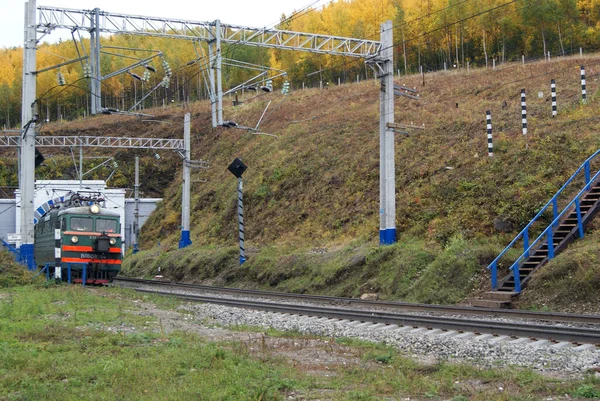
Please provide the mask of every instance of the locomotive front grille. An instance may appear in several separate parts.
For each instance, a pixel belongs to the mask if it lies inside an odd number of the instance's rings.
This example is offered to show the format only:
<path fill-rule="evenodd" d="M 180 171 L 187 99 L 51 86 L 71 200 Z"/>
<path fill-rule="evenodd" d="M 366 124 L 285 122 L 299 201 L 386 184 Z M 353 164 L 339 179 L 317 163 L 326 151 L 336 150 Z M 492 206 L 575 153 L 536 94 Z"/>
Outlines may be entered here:
<path fill-rule="evenodd" d="M 95 250 L 99 252 L 108 252 L 110 248 L 110 245 L 109 238 L 98 238 L 95 244 Z"/>

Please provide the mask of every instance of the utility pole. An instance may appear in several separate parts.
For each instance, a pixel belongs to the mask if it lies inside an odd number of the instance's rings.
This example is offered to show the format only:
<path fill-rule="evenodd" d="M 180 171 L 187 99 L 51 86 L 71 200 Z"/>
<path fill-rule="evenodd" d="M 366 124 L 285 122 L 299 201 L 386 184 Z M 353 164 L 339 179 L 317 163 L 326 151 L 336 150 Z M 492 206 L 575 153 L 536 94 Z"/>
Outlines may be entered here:
<path fill-rule="evenodd" d="M 34 203 L 35 167 L 35 144 L 36 100 L 36 47 L 37 43 L 36 30 L 36 0 L 31 0 L 25 3 L 25 35 L 24 40 L 23 63 L 22 108 L 22 128 L 20 150 L 20 169 L 19 184 L 21 192 L 21 224 L 20 231 L 21 235 L 20 260 L 30 269 L 35 269 L 34 252 Z"/>
<path fill-rule="evenodd" d="M 394 119 L 394 93 L 393 70 L 393 27 L 391 21 L 385 21 L 381 26 L 381 49 L 378 58 L 372 63 L 377 67 L 375 71 L 378 75 L 381 83 L 380 98 L 380 245 L 388 245 L 396 242 L 396 217 L 395 194 L 395 153 L 394 146 L 395 134 L 393 129 Z"/>
<path fill-rule="evenodd" d="M 190 160 L 191 156 L 190 135 L 190 113 L 186 113 L 184 120 L 184 148 L 183 173 L 182 204 L 182 225 L 181 238 L 179 242 L 179 249 L 184 248 L 192 244 L 190 237 L 190 206 L 191 182 L 190 184 L 191 176 L 191 164 Z"/>
<path fill-rule="evenodd" d="M 211 104 L 212 127 L 218 127 L 217 113 L 216 106 L 217 108 L 217 103 L 215 83 L 215 72 L 213 56 L 214 52 L 212 42 L 208 42 L 208 52 L 210 67 L 208 72 L 209 78 L 210 91 L 209 96 Z"/>
<path fill-rule="evenodd" d="M 210 71 L 208 72 L 209 78 L 212 121 L 212 126 L 216 127 L 223 124 L 223 99 L 222 76 L 222 64 L 221 41 L 221 25 L 220 20 L 215 20 L 214 25 L 214 35 L 213 39 L 208 41 L 208 50 L 210 67 Z"/>
<path fill-rule="evenodd" d="M 90 82 L 91 104 L 91 114 L 100 114 L 102 109 L 101 104 L 101 82 L 102 78 L 100 68 L 100 8 L 95 8 L 91 16 L 90 43 L 91 78 Z"/>
<path fill-rule="evenodd" d="M 83 182 L 82 184 L 83 178 L 83 146 L 80 145 L 79 150 L 79 188 L 82 189 L 83 189 Z"/>
<path fill-rule="evenodd" d="M 134 209 L 134 217 L 132 234 L 133 244 L 133 255 L 139 251 L 138 247 L 139 225 L 139 156 L 135 156 L 135 172 L 134 195 L 135 206 Z"/>
<path fill-rule="evenodd" d="M 217 72 L 217 105 L 218 121 L 218 125 L 223 125 L 223 99 L 222 76 L 222 63 L 221 40 L 221 27 L 220 20 L 215 20 L 215 32 L 216 36 L 215 43 L 216 62 L 215 68 Z"/>

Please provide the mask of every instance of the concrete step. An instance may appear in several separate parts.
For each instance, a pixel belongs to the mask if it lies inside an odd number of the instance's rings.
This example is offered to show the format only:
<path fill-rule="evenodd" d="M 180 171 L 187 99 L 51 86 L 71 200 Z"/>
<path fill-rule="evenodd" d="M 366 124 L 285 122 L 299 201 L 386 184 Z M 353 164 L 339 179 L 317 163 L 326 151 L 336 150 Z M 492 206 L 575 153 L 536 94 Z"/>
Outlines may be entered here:
<path fill-rule="evenodd" d="M 511 307 L 511 302 L 509 301 L 489 300 L 482 299 L 478 300 L 473 300 L 471 301 L 471 305 L 475 307 L 489 308 L 502 309 L 510 309 Z"/>
<path fill-rule="evenodd" d="M 513 297 L 517 296 L 518 294 L 514 292 L 491 291 L 490 291 L 487 292 L 483 294 L 483 298 L 486 300 L 494 300 L 507 302 L 511 302 Z"/>

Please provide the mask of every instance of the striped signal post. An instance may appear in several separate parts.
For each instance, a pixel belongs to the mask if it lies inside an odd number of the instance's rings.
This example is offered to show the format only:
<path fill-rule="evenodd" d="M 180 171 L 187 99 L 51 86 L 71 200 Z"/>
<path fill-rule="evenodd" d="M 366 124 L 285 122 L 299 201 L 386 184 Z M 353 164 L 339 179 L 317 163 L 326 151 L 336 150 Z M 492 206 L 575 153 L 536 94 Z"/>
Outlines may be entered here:
<path fill-rule="evenodd" d="M 61 279 L 61 275 L 62 271 L 61 266 L 62 257 L 61 250 L 61 221 L 57 219 L 55 226 L 55 271 L 54 276 L 57 281 Z"/>
<path fill-rule="evenodd" d="M 582 97 L 582 101 L 584 104 L 588 101 L 586 99 L 587 95 L 586 88 L 585 67 L 583 66 L 582 66 L 580 68 L 581 77 Z"/>
<path fill-rule="evenodd" d="M 240 176 L 238 179 L 238 208 L 237 206 L 238 214 L 238 229 L 239 233 L 240 255 L 240 266 L 246 261 L 245 254 L 245 246 L 244 242 L 245 238 L 245 233 L 243 217 L 243 181 Z"/>
<path fill-rule="evenodd" d="M 526 100 L 526 96 L 525 89 L 521 89 L 521 101 L 522 121 L 522 134 L 525 135 L 527 134 L 527 121 Z"/>
<path fill-rule="evenodd" d="M 240 254 L 240 266 L 246 261 L 244 240 L 245 240 L 244 230 L 243 211 L 243 187 L 242 174 L 246 171 L 247 167 L 238 157 L 228 166 L 228 169 L 233 175 L 237 177 L 238 181 L 238 185 L 237 189 L 238 195 L 238 208 L 237 206 L 238 214 L 239 232 Z"/>
<path fill-rule="evenodd" d="M 553 78 L 551 81 L 551 86 L 552 106 L 552 117 L 556 117 L 557 113 L 557 109 L 556 92 L 556 86 L 555 81 Z"/>
<path fill-rule="evenodd" d="M 491 157 L 493 156 L 493 147 L 492 130 L 491 113 L 490 111 L 486 111 L 486 119 L 487 129 L 488 149 L 488 156 Z"/>

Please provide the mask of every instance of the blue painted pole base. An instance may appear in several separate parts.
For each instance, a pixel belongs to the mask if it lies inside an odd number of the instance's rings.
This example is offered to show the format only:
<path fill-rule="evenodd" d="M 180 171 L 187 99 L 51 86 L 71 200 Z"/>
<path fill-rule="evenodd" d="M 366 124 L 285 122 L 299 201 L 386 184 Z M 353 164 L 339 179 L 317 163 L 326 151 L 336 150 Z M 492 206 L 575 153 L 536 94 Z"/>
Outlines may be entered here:
<path fill-rule="evenodd" d="M 240 265 L 242 265 L 246 260 L 246 258 L 245 257 L 241 257 L 240 255 Z"/>
<path fill-rule="evenodd" d="M 384 230 L 380 230 L 380 245 L 390 245 L 396 243 L 396 228 L 389 228 Z"/>
<path fill-rule="evenodd" d="M 192 242 L 190 238 L 190 231 L 188 230 L 182 230 L 181 233 L 181 238 L 179 242 L 179 249 L 184 248 L 192 244 Z"/>
<path fill-rule="evenodd" d="M 37 268 L 34 259 L 34 244 L 22 244 L 19 249 L 19 262 L 27 267 L 31 271 L 35 271 Z"/>

